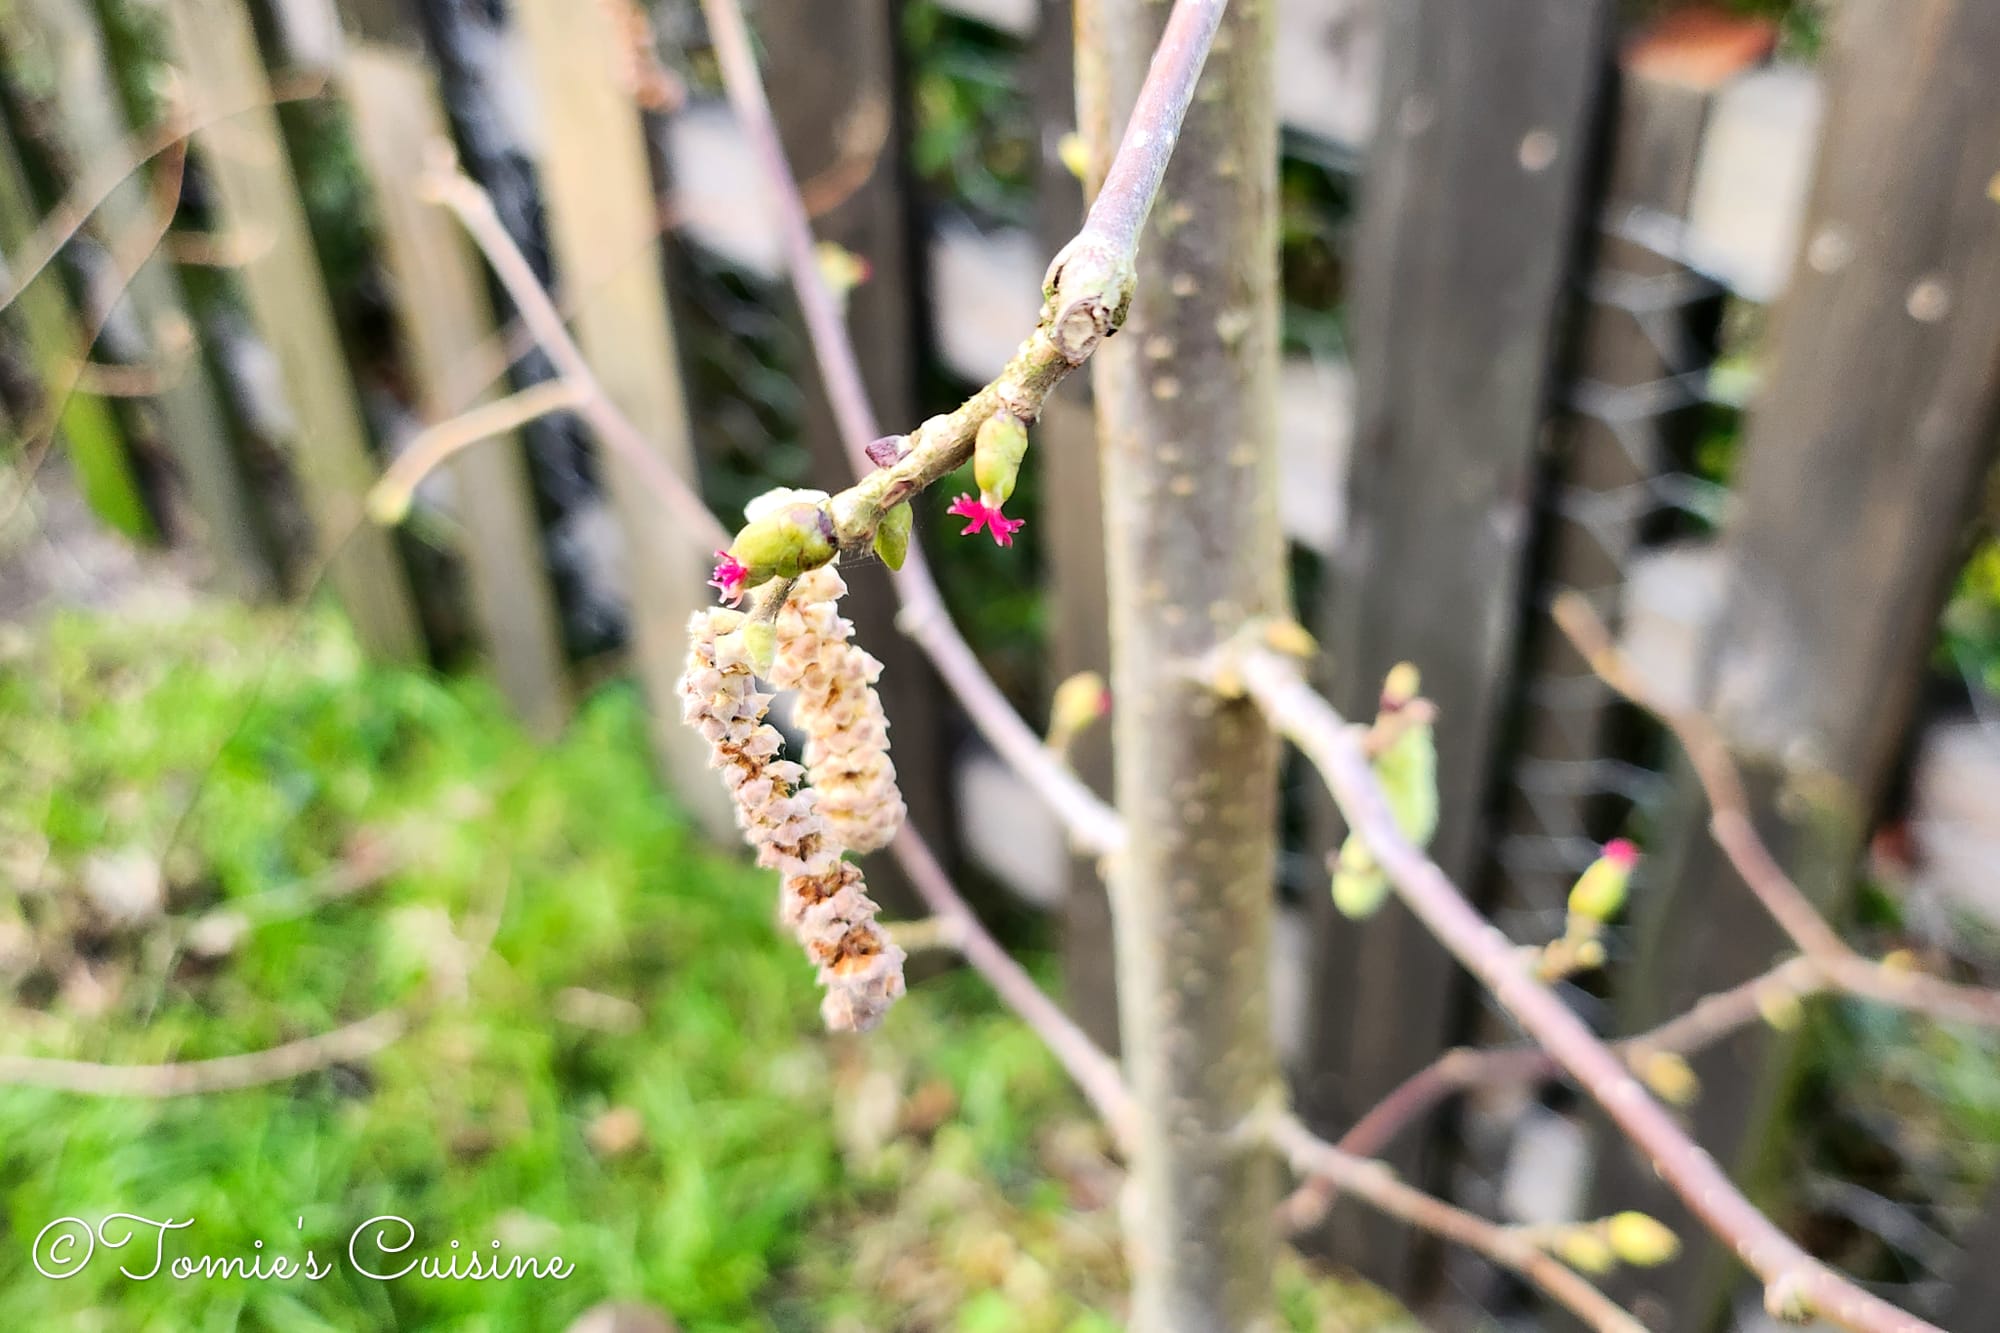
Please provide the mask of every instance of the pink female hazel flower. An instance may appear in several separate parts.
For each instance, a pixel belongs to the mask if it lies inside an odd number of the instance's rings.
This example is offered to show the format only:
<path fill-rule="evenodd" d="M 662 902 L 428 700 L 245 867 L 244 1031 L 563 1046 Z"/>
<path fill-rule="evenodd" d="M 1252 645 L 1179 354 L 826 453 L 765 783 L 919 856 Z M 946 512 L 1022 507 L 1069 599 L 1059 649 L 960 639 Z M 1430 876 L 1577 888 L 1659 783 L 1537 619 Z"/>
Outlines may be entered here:
<path fill-rule="evenodd" d="M 1605 844 L 1599 857 L 1588 866 L 1571 889 L 1568 900 L 1568 911 L 1573 917 L 1600 923 L 1609 922 L 1624 905 L 1629 882 L 1641 856 L 1636 844 L 1619 837 Z"/>
<path fill-rule="evenodd" d="M 717 589 L 723 602 L 731 607 L 740 604 L 746 588 L 750 569 L 723 550 L 713 552 L 718 561 L 708 585 Z"/>
<path fill-rule="evenodd" d="M 1012 544 L 1013 534 L 1025 526 L 1025 520 L 1007 518 L 998 504 L 988 504 L 968 494 L 962 494 L 949 506 L 947 513 L 971 520 L 960 535 L 974 535 L 984 527 L 988 529 L 997 545 L 1006 548 Z"/>
<path fill-rule="evenodd" d="M 973 535 L 983 527 L 990 532 L 997 546 L 1011 546 L 1013 533 L 1025 525 L 1024 520 L 1009 519 L 1002 513 L 1002 506 L 1012 495 L 1027 445 L 1027 422 L 1003 407 L 984 420 L 976 433 L 973 457 L 974 478 L 979 496 L 960 495 L 946 512 L 971 520 L 961 535 Z"/>

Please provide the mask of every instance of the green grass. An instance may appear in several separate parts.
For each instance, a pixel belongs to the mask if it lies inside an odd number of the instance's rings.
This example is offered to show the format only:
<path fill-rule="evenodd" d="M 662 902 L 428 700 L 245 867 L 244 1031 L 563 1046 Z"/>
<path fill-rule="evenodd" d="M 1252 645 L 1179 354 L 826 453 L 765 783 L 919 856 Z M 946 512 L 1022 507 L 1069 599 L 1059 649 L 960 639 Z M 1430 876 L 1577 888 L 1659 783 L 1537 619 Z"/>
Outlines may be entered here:
<path fill-rule="evenodd" d="M 621 689 L 593 699 L 561 745 L 542 752 L 519 736 L 485 688 L 366 668 L 334 625 L 314 620 L 292 644 L 275 646 L 280 624 L 218 613 L 174 628 L 66 620 L 0 678 L 0 748 L 22 760 L 0 772 L 0 829 L 11 866 L 47 864 L 17 910 L 37 936 L 77 935 L 81 962 L 117 999 L 93 1017 L 58 991 L 48 1032 L 9 1047 L 119 1063 L 198 1058 L 250 1050 L 329 1028 L 415 996 L 501 893 L 505 912 L 491 951 L 474 963 L 467 992 L 367 1066 L 244 1092 L 161 1102 L 98 1100 L 21 1088 L 0 1089 L 0 1162 L 9 1242 L 0 1247 L 0 1318 L 17 1326 L 338 1327 L 546 1328 L 605 1294 L 644 1295 L 693 1328 L 758 1327 L 757 1295 L 798 1250 L 815 1206 L 840 1189 L 827 1059 L 808 968 L 773 927 L 769 877 L 698 847 L 649 776 L 636 700 Z M 100 1260 L 63 1284 L 42 1280 L 27 1268 L 26 1241 L 50 1218 L 121 1210 L 198 1219 L 181 1253 L 330 1252 L 365 1217 L 390 1211 L 411 1219 L 424 1243 L 530 1240 L 577 1263 L 567 1282 L 374 1283 L 341 1269 L 321 1282 L 130 1283 Z M 395 867 L 373 889 L 256 928 L 223 966 L 167 961 L 77 920 L 75 884 L 88 857 L 121 848 L 157 854 L 193 799 L 178 847 L 166 856 L 174 918 L 296 894 L 371 847 Z M 631 1000 L 642 1016 L 636 1031 L 605 1034 L 555 1020 L 555 995 L 578 986 Z M 584 1126 L 611 1105 L 636 1108 L 646 1125 L 643 1149 L 605 1161 L 585 1143 Z M 24 997 L 64 978 L 26 976 Z M 923 1019 L 892 1020 L 920 1042 Z"/>
<path fill-rule="evenodd" d="M 960 972 L 923 980 L 874 1035 L 833 1038 L 820 1031 L 810 970 L 775 922 L 771 877 L 697 842 L 652 779 L 639 701 L 622 687 L 593 698 L 558 745 L 538 748 L 516 730 L 487 686 L 365 665 L 337 620 L 207 608 L 168 623 L 109 617 L 60 619 L 43 635 L 0 639 L 0 974 L 12 1007 L 1 1051 L 126 1064 L 199 1059 L 260 1050 L 404 1004 L 419 1016 L 412 1033 L 379 1055 L 261 1088 L 163 1100 L 110 1099 L 0 1085 L 0 1326 L 34 1328 L 555 1330 L 599 1300 L 637 1298 L 669 1310 L 685 1330 L 999 1329 L 1078 1333 L 1115 1327 L 1125 1285 L 1107 1143 L 1035 1037 L 1000 1011 L 976 979 Z M 165 1258 L 262 1255 L 332 1265 L 320 1281 L 120 1276 L 150 1267 L 153 1231 L 58 1283 L 30 1267 L 31 1240 L 52 1219 L 123 1212 L 196 1223 L 166 1237 Z M 356 1272 L 344 1251 L 357 1225 L 382 1213 L 409 1219 L 417 1244 L 377 1272 L 451 1246 L 566 1259 L 567 1280 L 377 1281 Z M 1282 1293 L 1295 1328 L 1374 1327 L 1387 1318 L 1381 1298 L 1289 1265 Z M 89 908 L 85 885 L 111 865 L 163 866 L 163 912 L 121 928 Z M 226 957 L 203 959 L 178 946 L 190 925 L 220 912 L 255 922 Z M 614 1107 L 643 1127 L 637 1145 L 616 1151 L 592 1130 Z M 579 1021 L 577 993 L 592 993 L 625 1024 Z"/>

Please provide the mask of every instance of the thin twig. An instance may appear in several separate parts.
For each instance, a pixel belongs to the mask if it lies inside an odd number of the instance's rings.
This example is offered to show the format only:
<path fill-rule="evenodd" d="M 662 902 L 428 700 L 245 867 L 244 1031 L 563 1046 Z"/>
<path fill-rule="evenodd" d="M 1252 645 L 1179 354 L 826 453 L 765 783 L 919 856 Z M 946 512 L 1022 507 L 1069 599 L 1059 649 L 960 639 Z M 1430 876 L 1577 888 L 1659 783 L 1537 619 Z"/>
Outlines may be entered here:
<path fill-rule="evenodd" d="M 1846 944 L 1776 859 L 1756 829 L 1742 778 L 1727 741 L 1713 721 L 1697 710 L 1671 706 L 1650 690 L 1617 649 L 1604 623 L 1581 595 L 1565 592 L 1554 601 L 1552 617 L 1595 673 L 1614 690 L 1658 719 L 1671 731 L 1687 753 L 1712 810 L 1710 831 L 1733 867 L 1787 936 L 1822 969 L 1830 986 L 1845 993 L 1942 1020 L 2000 1027 L 2000 991 L 1955 984 L 1927 974 L 1890 967 L 1861 955 Z"/>
<path fill-rule="evenodd" d="M 233 118 L 274 105 L 315 99 L 325 94 L 327 77 L 315 73 L 299 78 L 265 99 L 194 119 L 177 112 L 137 144 L 123 160 L 107 163 L 72 187 L 68 194 L 44 219 L 36 231 L 8 261 L 7 283 L 0 291 L 0 309 L 6 308 L 88 221 L 125 179 L 171 149 L 185 149 L 188 140 L 195 134 Z"/>
<path fill-rule="evenodd" d="M 579 407 L 582 395 L 569 380 L 560 378 L 533 384 L 510 395 L 480 405 L 422 430 L 411 440 L 369 492 L 368 511 L 385 519 L 399 519 L 408 509 L 417 487 L 437 468 L 466 447 L 509 432 L 542 416 Z"/>
<path fill-rule="evenodd" d="M 1290 1112 L 1275 1111 L 1263 1117 L 1262 1132 L 1298 1174 L 1332 1182 L 1382 1212 L 1480 1254 L 1527 1279 L 1589 1327 L 1608 1333 L 1644 1333 L 1645 1326 L 1569 1267 L 1537 1245 L 1528 1236 L 1465 1211 L 1401 1182 L 1385 1164 L 1346 1152 L 1317 1138 Z"/>
<path fill-rule="evenodd" d="M 1363 1157 L 1379 1156 L 1401 1132 L 1454 1094 L 1473 1088 L 1538 1081 L 1562 1076 L 1562 1066 L 1540 1046 L 1532 1044 L 1485 1048 L 1458 1047 L 1445 1052 L 1399 1084 L 1352 1125 L 1336 1143 L 1344 1152 Z M 1753 978 L 1699 1000 L 1685 1012 L 1644 1033 L 1618 1042 L 1613 1047 L 1631 1068 L 1641 1068 L 1647 1056 L 1659 1053 L 1690 1055 L 1763 1018 L 1769 1001 L 1782 995 L 1801 1000 L 1830 988 L 1816 961 L 1796 955 Z M 1306 1181 L 1281 1207 L 1281 1221 L 1291 1231 L 1315 1226 L 1338 1193 L 1332 1181 Z"/>
<path fill-rule="evenodd" d="M 134 236 L 123 238 L 111 250 L 117 281 L 87 325 L 81 345 L 45 386 L 41 416 L 29 435 L 16 470 L 20 483 L 12 496 L 0 507 L 0 526 L 8 524 L 34 487 L 34 482 L 52 447 L 70 400 L 83 381 L 93 350 L 114 316 L 128 287 L 171 229 L 187 161 L 188 139 L 184 133 L 171 139 L 161 151 L 171 151 L 170 166 L 156 183 L 156 215 Z M 25 287 L 25 278 L 7 295 L 9 300 Z"/>
<path fill-rule="evenodd" d="M 574 407 L 607 446 L 628 463 L 701 546 L 727 545 L 728 535 L 695 493 L 673 472 L 638 428 L 616 407 L 566 328 L 559 312 L 496 213 L 491 198 L 478 184 L 458 170 L 447 145 L 438 144 L 437 163 L 419 185 L 430 198 L 451 210 L 472 238 L 575 398 Z"/>
<path fill-rule="evenodd" d="M 955 888 L 922 837 L 906 823 L 889 846 L 916 891 L 938 922 L 950 924 L 956 936 L 955 947 L 996 993 L 1046 1044 L 1108 1125 L 1118 1143 L 1129 1150 L 1136 1127 L 1136 1111 L 1117 1066 L 990 935 Z"/>
<path fill-rule="evenodd" d="M 1591 1327 L 1613 1333 L 1642 1333 L 1643 1326 L 1567 1267 L 1517 1233 L 1469 1213 L 1401 1182 L 1386 1165 L 1350 1154 L 1315 1137 L 1291 1113 L 1273 1109 L 1255 1126 L 1301 1174 L 1330 1178 L 1378 1211 L 1483 1254 L 1527 1278 Z M 987 981 L 1001 1000 L 1048 1046 L 1128 1152 L 1137 1111 L 1116 1064 L 1037 985 L 1024 969 L 994 940 L 958 893 L 919 835 L 905 827 L 890 846 L 913 885 L 933 914 L 929 922 L 948 928 L 961 955 Z"/>
<path fill-rule="evenodd" d="M 1513 944 L 1477 912 L 1436 864 L 1403 837 L 1362 746 L 1364 728 L 1350 725 L 1300 677 L 1295 661 L 1259 647 L 1245 645 L 1231 658 L 1231 676 L 1321 773 L 1349 827 L 1360 833 L 1405 904 L 1651 1160 L 1658 1175 L 1764 1284 L 1766 1307 L 1790 1317 L 1809 1312 L 1860 1333 L 1914 1333 L 1934 1327 L 1861 1289 L 1812 1257 L 1753 1205 L 1581 1019 L 1522 966 Z"/>
<path fill-rule="evenodd" d="M 116 1065 L 26 1056 L 0 1056 L 0 1084 L 28 1085 L 99 1096 L 166 1097 L 234 1090 L 280 1081 L 335 1064 L 366 1058 L 394 1043 L 407 1032 L 409 1020 L 401 1009 L 390 1009 L 331 1031 L 255 1052 L 198 1061 L 149 1065 Z"/>

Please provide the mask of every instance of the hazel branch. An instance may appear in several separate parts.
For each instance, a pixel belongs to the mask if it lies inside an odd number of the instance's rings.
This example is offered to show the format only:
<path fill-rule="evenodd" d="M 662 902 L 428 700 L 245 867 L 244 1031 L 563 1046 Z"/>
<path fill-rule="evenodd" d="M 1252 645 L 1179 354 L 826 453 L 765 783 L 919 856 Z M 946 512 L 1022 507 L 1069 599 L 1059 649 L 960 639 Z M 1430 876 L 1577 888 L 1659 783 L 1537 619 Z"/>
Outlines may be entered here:
<path fill-rule="evenodd" d="M 1404 838 L 1373 773 L 1362 741 L 1366 728 L 1349 724 L 1305 682 L 1290 658 L 1246 642 L 1233 647 L 1227 661 L 1207 664 L 1210 677 L 1249 697 L 1319 771 L 1351 829 L 1360 831 L 1404 904 L 1651 1160 L 1658 1175 L 1764 1284 L 1765 1306 L 1780 1318 L 1820 1317 L 1859 1333 L 1918 1333 L 1935 1327 L 1865 1291 L 1806 1253 L 1751 1202 L 1628 1070 L 1623 1060 L 1522 964 L 1512 943 L 1476 911 L 1438 866 Z"/>
<path fill-rule="evenodd" d="M 727 546 L 732 539 L 697 496 L 650 448 L 645 438 L 604 392 L 546 290 L 500 221 L 485 190 L 458 170 L 447 145 L 438 145 L 438 166 L 424 186 L 431 197 L 453 212 L 514 302 L 522 320 L 577 398 L 574 407 L 605 443 L 632 464 L 636 475 L 673 511 L 677 525 L 703 550 Z M 983 734 L 1061 818 L 1077 845 L 1102 856 L 1122 846 L 1125 832 L 1115 812 L 1046 750 L 981 666 L 948 617 L 940 594 L 913 542 L 908 562 L 894 581 L 903 609 L 897 625 L 918 644 Z M 816 268 L 808 268 L 811 282 L 819 282 Z"/>
<path fill-rule="evenodd" d="M 1082 228 L 1050 265 L 1039 323 L 998 377 L 951 413 L 929 419 L 903 440 L 889 463 L 878 464 L 868 449 L 880 436 L 844 322 L 815 260 L 810 223 L 773 122 L 738 0 L 702 0 L 727 93 L 774 195 L 787 264 L 840 433 L 862 479 L 828 501 L 840 548 L 866 549 L 882 516 L 969 459 L 980 426 L 1003 411 L 1026 423 L 1035 420 L 1049 391 L 1122 322 L 1134 286 L 1136 248 L 1224 7 L 1224 0 L 1177 0 L 1123 139 Z M 1078 846 L 1100 855 L 1115 853 L 1126 837 L 1116 813 L 1045 749 L 996 688 L 951 623 L 920 551 L 914 545 L 894 584 L 904 608 L 898 626 L 919 644 L 983 734 L 1058 814 Z"/>
<path fill-rule="evenodd" d="M 1601 619 L 1580 594 L 1563 593 L 1551 608 L 1555 621 L 1597 675 L 1622 696 L 1655 716 L 1671 731 L 1687 753 L 1711 807 L 1711 834 L 1748 887 L 1795 945 L 1820 968 L 1830 989 L 1941 1020 L 2000 1027 L 2000 991 L 1968 986 L 1869 959 L 1847 945 L 1772 854 L 1756 828 L 1743 782 L 1727 741 L 1709 718 L 1695 710 L 1671 707 L 1650 690 L 1617 649 Z"/>

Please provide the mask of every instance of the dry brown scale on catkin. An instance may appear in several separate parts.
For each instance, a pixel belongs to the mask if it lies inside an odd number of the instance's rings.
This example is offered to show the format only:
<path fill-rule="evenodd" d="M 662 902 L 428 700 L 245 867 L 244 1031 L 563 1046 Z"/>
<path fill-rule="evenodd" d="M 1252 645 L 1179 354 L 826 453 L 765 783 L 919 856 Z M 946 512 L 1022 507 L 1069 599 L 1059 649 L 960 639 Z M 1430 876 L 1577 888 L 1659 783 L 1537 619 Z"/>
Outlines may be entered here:
<path fill-rule="evenodd" d="M 680 684 L 684 717 L 712 746 L 711 766 L 718 769 L 734 800 L 738 821 L 760 864 L 781 872 L 781 919 L 797 934 L 826 989 L 821 1012 L 829 1029 L 859 1031 L 874 1027 L 904 990 L 904 955 L 875 920 L 879 908 L 866 894 L 861 869 L 841 858 L 841 847 L 810 788 L 801 788 L 802 766 L 781 758 L 782 738 L 764 719 L 773 695 L 760 693 L 739 631 L 747 617 L 719 607 L 696 613 L 690 624 L 691 652 Z"/>
<path fill-rule="evenodd" d="M 801 575 L 776 620 L 776 655 L 770 674 L 771 684 L 798 692 L 792 721 L 807 735 L 803 756 L 820 811 L 842 845 L 859 853 L 886 847 L 906 817 L 889 752 L 886 717 L 874 684 L 881 674 L 881 663 L 851 641 L 852 624 L 838 614 L 837 601 L 847 588 L 835 569 L 827 565 Z"/>

